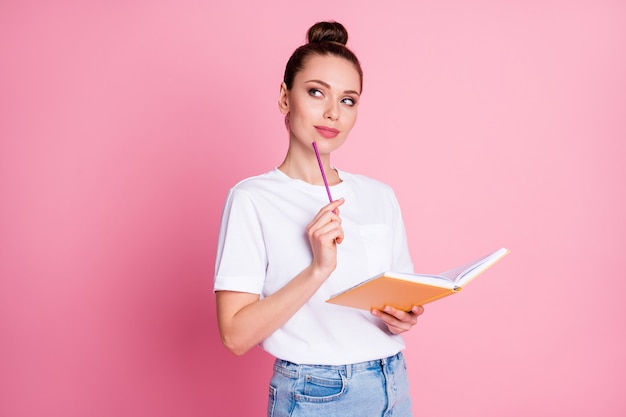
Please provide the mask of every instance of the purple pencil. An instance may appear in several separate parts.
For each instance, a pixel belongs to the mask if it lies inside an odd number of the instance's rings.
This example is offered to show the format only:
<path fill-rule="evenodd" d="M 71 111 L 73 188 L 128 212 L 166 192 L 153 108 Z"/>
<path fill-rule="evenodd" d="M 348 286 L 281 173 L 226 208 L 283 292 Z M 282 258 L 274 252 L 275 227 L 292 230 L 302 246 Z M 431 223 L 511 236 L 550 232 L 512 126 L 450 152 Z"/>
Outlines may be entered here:
<path fill-rule="evenodd" d="M 325 173 L 322 162 L 321 161 L 316 142 L 314 140 L 312 143 L 316 155 L 323 180 L 328 196 L 330 202 L 332 203 L 333 201 L 330 190 Z"/>

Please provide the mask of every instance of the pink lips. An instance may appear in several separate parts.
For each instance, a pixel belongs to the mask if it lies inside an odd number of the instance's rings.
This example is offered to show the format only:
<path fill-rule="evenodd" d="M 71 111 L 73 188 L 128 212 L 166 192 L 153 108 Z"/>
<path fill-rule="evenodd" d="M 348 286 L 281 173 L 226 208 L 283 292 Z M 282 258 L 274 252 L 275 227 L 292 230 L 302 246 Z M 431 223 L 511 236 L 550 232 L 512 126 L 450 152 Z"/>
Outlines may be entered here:
<path fill-rule="evenodd" d="M 332 138 L 336 137 L 339 133 L 339 130 L 330 127 L 322 126 L 315 126 L 315 128 L 320 135 L 326 138 Z"/>

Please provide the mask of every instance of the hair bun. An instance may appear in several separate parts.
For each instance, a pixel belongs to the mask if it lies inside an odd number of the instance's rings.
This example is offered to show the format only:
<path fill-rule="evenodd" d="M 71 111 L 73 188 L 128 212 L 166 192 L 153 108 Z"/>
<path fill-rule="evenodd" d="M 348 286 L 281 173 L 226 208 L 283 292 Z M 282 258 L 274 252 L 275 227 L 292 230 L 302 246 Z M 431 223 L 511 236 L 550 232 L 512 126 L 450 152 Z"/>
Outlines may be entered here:
<path fill-rule="evenodd" d="M 331 42 L 338 43 L 344 45 L 346 45 L 348 38 L 348 33 L 344 26 L 337 22 L 331 22 L 325 21 L 323 22 L 319 22 L 313 25 L 308 31 L 307 35 L 308 43 Z"/>

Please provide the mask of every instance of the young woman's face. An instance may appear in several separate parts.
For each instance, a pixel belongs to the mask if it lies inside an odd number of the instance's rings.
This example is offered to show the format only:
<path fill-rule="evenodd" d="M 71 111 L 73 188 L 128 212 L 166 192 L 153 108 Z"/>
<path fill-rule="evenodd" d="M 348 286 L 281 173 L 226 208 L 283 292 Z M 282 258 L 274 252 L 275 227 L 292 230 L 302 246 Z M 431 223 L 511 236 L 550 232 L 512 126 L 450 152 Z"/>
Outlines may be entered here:
<path fill-rule="evenodd" d="M 291 90 L 286 90 L 283 83 L 279 104 L 282 114 L 288 114 L 291 141 L 295 140 L 305 146 L 310 147 L 312 142 L 316 141 L 321 152 L 329 152 L 339 147 L 346 139 L 356 121 L 360 89 L 360 76 L 352 63 L 343 58 L 330 55 L 313 55 L 306 61 L 304 69 L 297 73 Z"/>

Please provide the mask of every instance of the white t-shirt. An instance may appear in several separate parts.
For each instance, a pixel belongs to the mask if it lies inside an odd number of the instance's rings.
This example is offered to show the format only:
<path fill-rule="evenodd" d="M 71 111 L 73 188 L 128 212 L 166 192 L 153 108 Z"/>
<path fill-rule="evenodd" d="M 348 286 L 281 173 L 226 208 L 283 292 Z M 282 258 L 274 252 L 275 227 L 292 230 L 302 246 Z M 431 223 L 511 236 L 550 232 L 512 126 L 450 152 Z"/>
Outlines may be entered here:
<path fill-rule="evenodd" d="M 263 341 L 262 346 L 266 351 L 278 358 L 301 364 L 341 365 L 388 357 L 405 348 L 402 336 L 390 334 L 386 326 L 369 312 L 326 303 L 329 297 L 383 271 L 413 272 L 405 231 L 398 202 L 391 188 L 384 183 L 359 175 L 338 171 L 342 182 L 330 188 L 334 200 L 342 197 L 346 200 L 340 209 L 345 238 L 338 247 L 337 268 L 313 296 L 280 328 Z M 259 294 L 264 297 L 276 292 L 309 265 L 313 259 L 305 228 L 321 208 L 329 203 L 325 188 L 291 178 L 276 168 L 268 173 L 243 180 L 230 190 L 224 209 L 219 236 L 214 291 L 227 290 Z"/>

